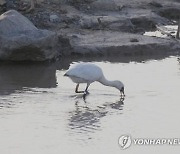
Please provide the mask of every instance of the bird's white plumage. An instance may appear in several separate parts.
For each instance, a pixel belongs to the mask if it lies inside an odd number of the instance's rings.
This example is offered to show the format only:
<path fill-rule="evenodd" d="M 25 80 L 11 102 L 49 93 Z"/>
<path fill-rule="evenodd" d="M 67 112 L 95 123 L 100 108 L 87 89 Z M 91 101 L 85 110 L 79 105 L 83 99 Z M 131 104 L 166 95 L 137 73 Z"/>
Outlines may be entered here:
<path fill-rule="evenodd" d="M 116 80 L 114 81 L 110 81 L 108 80 L 104 77 L 102 69 L 98 66 L 94 64 L 90 63 L 76 63 L 71 65 L 70 66 L 70 67 L 66 73 L 65 72 L 65 76 L 68 76 L 73 82 L 77 83 L 77 85 L 75 91 L 77 93 L 81 92 L 82 91 L 78 91 L 79 84 L 82 83 L 87 83 L 87 84 L 86 88 L 84 92 L 87 92 L 89 86 L 92 82 L 97 81 L 101 83 L 106 86 L 109 86 L 117 88 L 119 91 L 120 89 L 121 96 L 125 96 L 124 93 L 124 84 L 120 81 Z"/>
<path fill-rule="evenodd" d="M 96 65 L 89 63 L 76 63 L 72 65 L 71 64 L 69 70 L 64 74 L 68 76 L 75 82 L 78 83 L 91 83 L 95 81 L 97 81 L 103 76 L 103 72 L 102 72 L 101 68 Z"/>

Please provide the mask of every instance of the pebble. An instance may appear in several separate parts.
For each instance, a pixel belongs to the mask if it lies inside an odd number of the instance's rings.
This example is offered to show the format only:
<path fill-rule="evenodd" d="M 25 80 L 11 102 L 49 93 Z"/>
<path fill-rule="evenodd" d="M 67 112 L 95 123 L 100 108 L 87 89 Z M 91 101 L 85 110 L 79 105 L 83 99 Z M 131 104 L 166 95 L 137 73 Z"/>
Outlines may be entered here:
<path fill-rule="evenodd" d="M 50 15 L 50 22 L 55 23 L 60 22 L 60 19 L 57 15 L 53 14 L 54 15 Z"/>

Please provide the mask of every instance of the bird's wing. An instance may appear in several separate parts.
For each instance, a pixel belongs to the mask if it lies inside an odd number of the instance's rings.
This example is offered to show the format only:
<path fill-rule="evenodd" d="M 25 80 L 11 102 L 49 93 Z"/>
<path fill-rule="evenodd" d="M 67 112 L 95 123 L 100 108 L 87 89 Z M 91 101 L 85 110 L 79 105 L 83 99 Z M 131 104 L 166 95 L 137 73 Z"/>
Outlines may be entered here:
<path fill-rule="evenodd" d="M 102 72 L 101 68 L 100 68 L 97 66 L 93 64 L 89 63 L 76 63 L 72 65 L 71 65 L 69 69 L 66 73 L 67 76 L 73 76 L 84 79 L 85 80 L 92 82 L 97 80 L 102 76 Z"/>

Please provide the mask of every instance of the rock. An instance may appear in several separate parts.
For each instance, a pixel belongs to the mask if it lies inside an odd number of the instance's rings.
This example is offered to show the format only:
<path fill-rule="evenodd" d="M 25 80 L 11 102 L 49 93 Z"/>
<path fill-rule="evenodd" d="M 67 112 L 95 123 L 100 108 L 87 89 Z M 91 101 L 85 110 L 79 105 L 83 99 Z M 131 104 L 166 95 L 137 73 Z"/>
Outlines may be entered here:
<path fill-rule="evenodd" d="M 0 0 L 0 15 L 2 11 L 3 13 L 6 9 L 6 1 L 4 0 Z"/>
<path fill-rule="evenodd" d="M 159 10 L 158 13 L 160 15 L 171 20 L 174 19 L 179 19 L 180 17 L 180 5 L 176 6 L 178 7 L 173 6 L 175 7 L 165 7 Z"/>
<path fill-rule="evenodd" d="M 98 10 L 109 11 L 113 11 L 117 10 L 115 11 L 119 10 L 119 6 L 117 6 L 116 2 L 113 0 L 98 0 L 90 4 L 90 6 L 92 9 L 93 10 Z"/>
<path fill-rule="evenodd" d="M 153 1 L 149 3 L 150 5 L 158 8 L 161 7 L 163 7 L 162 4 L 159 3 L 155 1 Z"/>
<path fill-rule="evenodd" d="M 111 16 L 106 16 L 100 19 L 101 21 L 101 25 L 103 29 L 106 29 L 114 31 L 130 32 L 134 29 L 134 25 L 132 24 L 131 20 L 127 19 L 129 18 L 123 17 L 113 17 L 113 15 L 109 15 Z"/>
<path fill-rule="evenodd" d="M 56 15 L 52 14 L 54 15 L 50 15 L 50 20 L 49 18 L 50 22 L 55 23 L 56 23 L 60 22 L 60 18 Z"/>
<path fill-rule="evenodd" d="M 167 19 L 155 13 L 150 10 L 148 10 L 140 8 L 139 9 L 135 8 L 130 8 L 126 7 L 121 11 L 102 11 L 100 12 L 98 8 L 97 10 L 99 11 L 92 11 L 95 13 L 91 14 L 78 14 L 80 17 L 79 24 L 81 28 L 86 29 L 94 29 L 118 31 L 127 32 L 143 33 L 146 31 L 154 30 L 156 29 L 156 25 L 165 25 L 170 23 L 171 22 Z"/>
<path fill-rule="evenodd" d="M 147 14 L 130 17 L 132 18 L 130 19 L 132 23 L 134 26 L 134 32 L 137 32 L 138 30 L 143 31 L 147 31 L 154 30 L 156 29 L 156 25 L 164 25 L 170 23 L 170 21 L 169 20 L 158 15 L 154 13 L 149 13 L 151 14 Z"/>
<path fill-rule="evenodd" d="M 80 23 L 80 27 L 84 29 L 101 29 L 106 30 L 104 29 L 115 31 L 119 31 L 128 32 L 133 30 L 134 26 L 131 21 L 127 18 L 121 17 L 115 17 L 112 15 L 108 15 L 110 16 L 85 16 L 81 19 L 79 23 Z"/>
<path fill-rule="evenodd" d="M 6 1 L 4 0 L 0 0 L 0 6 L 2 6 L 6 4 Z"/>
<path fill-rule="evenodd" d="M 23 61 L 27 60 L 32 61 L 43 61 L 52 59 L 60 55 L 60 54 L 57 49 L 58 48 L 57 43 L 58 45 L 58 38 L 56 33 L 46 30 L 41 30 L 37 28 L 25 17 L 16 11 L 15 10 L 11 10 L 6 12 L 0 16 L 0 60 L 4 60 Z"/>
<path fill-rule="evenodd" d="M 77 55 L 91 55 L 100 56 L 98 55 L 105 56 L 119 56 L 123 55 L 124 56 L 129 55 L 133 56 L 142 55 L 151 55 L 166 54 L 170 52 L 173 53 L 179 52 L 180 48 L 180 43 L 174 40 L 164 39 L 152 37 L 145 36 L 137 34 L 133 34 L 120 32 L 104 31 L 98 31 L 96 30 L 92 32 L 91 30 L 87 30 L 78 34 L 76 33 L 77 38 L 71 37 L 75 35 L 69 35 L 69 38 L 72 50 L 72 54 Z"/>
<path fill-rule="evenodd" d="M 93 17 L 85 16 L 81 19 L 80 19 L 79 23 L 81 28 L 86 29 L 97 29 L 99 27 L 99 23 L 98 22 L 97 17 Z"/>
<path fill-rule="evenodd" d="M 131 37 L 130 42 L 139 42 L 138 39 L 134 38 L 132 38 Z"/>

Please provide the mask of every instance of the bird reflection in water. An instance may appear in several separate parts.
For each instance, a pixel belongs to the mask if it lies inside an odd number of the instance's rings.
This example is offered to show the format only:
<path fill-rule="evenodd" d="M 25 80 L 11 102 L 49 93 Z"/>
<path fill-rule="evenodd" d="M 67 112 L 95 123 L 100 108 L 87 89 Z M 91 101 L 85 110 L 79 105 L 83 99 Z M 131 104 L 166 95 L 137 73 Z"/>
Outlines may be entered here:
<path fill-rule="evenodd" d="M 109 105 L 112 109 L 123 110 L 124 102 L 124 98 L 120 98 L 120 100 L 119 100 L 114 103 L 109 104 Z"/>
<path fill-rule="evenodd" d="M 119 100 L 114 103 L 109 103 L 107 102 L 101 106 L 91 107 L 89 107 L 87 102 L 84 100 L 87 103 L 85 103 L 82 105 L 81 106 L 79 100 L 76 101 L 75 106 L 75 110 L 71 112 L 70 113 L 69 123 L 69 127 L 76 132 L 81 133 L 94 132 L 100 130 L 101 130 L 101 123 L 100 121 L 103 117 L 108 116 L 108 112 L 112 109 L 120 110 L 124 110 L 123 109 L 124 102 L 123 104 L 124 99 L 124 98 Z"/>
<path fill-rule="evenodd" d="M 78 101 L 76 101 L 75 106 L 75 110 L 71 112 L 70 111 L 69 127 L 72 129 L 78 129 L 79 132 L 94 132 L 92 131 L 100 129 L 100 119 L 105 116 L 106 116 L 107 112 L 107 111 L 104 110 L 92 109 L 87 106 L 80 106 Z"/>

